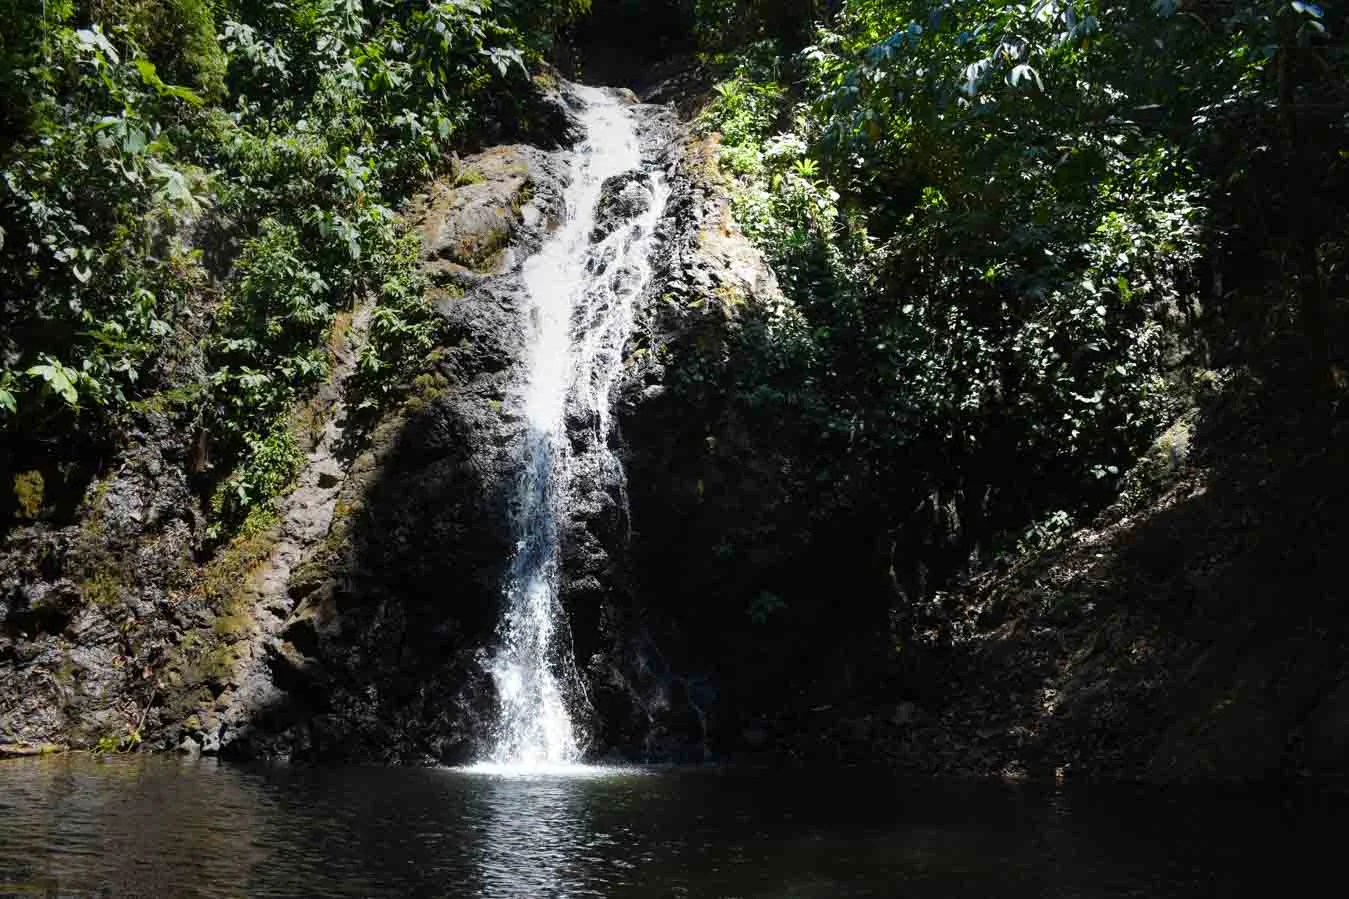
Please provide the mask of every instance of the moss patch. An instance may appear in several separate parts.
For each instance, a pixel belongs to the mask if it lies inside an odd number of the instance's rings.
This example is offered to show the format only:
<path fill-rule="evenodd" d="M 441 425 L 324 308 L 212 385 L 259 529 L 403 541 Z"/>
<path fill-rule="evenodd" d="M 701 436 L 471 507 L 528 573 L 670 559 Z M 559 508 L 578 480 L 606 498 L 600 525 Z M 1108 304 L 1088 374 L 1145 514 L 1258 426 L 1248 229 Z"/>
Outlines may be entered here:
<path fill-rule="evenodd" d="M 429 372 L 417 376 L 413 381 L 405 406 L 406 411 L 415 413 L 423 411 L 443 397 L 448 389 L 449 381 L 444 375 L 438 372 Z"/>
<path fill-rule="evenodd" d="M 120 567 L 106 559 L 100 559 L 91 574 L 80 582 L 80 590 L 85 599 L 102 608 L 113 608 L 120 603 L 125 586 Z"/>
<path fill-rule="evenodd" d="M 80 565 L 77 569 L 80 575 L 79 588 L 85 600 L 106 610 L 118 608 L 127 589 L 127 575 L 122 561 L 109 543 L 105 524 L 107 495 L 110 488 L 110 480 L 104 480 L 96 485 L 90 493 L 86 502 L 87 511 L 80 529 L 79 548 Z"/>
<path fill-rule="evenodd" d="M 200 657 L 193 669 L 194 680 L 200 683 L 216 685 L 223 685 L 231 680 L 238 665 L 246 653 L 246 646 L 242 643 L 217 646 Z"/>
<path fill-rule="evenodd" d="M 201 382 L 193 382 L 185 385 L 158 391 L 143 399 L 131 403 L 130 407 L 133 411 L 144 414 L 151 413 L 165 413 L 174 414 L 196 406 L 203 399 L 206 389 L 206 384 Z"/>
<path fill-rule="evenodd" d="M 506 210 L 498 210 L 501 221 L 488 229 L 467 235 L 459 241 L 453 252 L 453 257 L 468 267 L 480 272 L 492 271 L 500 265 L 502 254 L 510 241 L 511 225 Z"/>
<path fill-rule="evenodd" d="M 219 615 L 212 620 L 212 629 L 217 635 L 227 638 L 238 638 L 248 633 L 252 628 L 254 623 L 252 616 L 243 609 L 236 606 L 232 611 Z"/>
<path fill-rule="evenodd" d="M 453 186 L 458 187 L 466 186 L 483 182 L 485 179 L 482 173 L 476 169 L 469 167 L 456 167 L 453 180 Z"/>
<path fill-rule="evenodd" d="M 347 342 L 354 319 L 354 312 L 350 310 L 341 310 L 335 314 L 332 325 L 329 331 L 327 343 L 330 365 L 335 364 L 337 359 Z"/>
<path fill-rule="evenodd" d="M 42 509 L 45 491 L 45 481 L 40 471 L 32 470 L 16 474 L 13 480 L 13 490 L 16 501 L 16 507 L 20 517 L 32 520 L 37 518 Z"/>
<path fill-rule="evenodd" d="M 194 589 L 205 601 L 211 613 L 209 624 L 189 631 L 183 635 L 166 670 L 167 681 L 174 686 L 177 695 L 168 702 L 166 710 L 170 717 L 183 720 L 199 714 L 233 678 L 239 662 L 250 651 L 246 639 L 256 626 L 247 586 L 253 574 L 268 558 L 277 540 L 279 517 L 274 510 L 268 509 L 251 515 L 239 533 L 204 568 Z"/>
<path fill-rule="evenodd" d="M 225 546 L 205 568 L 200 581 L 201 591 L 211 608 L 222 614 L 233 614 L 233 607 L 243 600 L 243 588 L 250 576 L 268 557 L 276 541 L 279 515 L 272 507 L 250 514 L 239 534 Z"/>
<path fill-rule="evenodd" d="M 1133 514 L 1148 507 L 1181 480 L 1187 469 L 1196 423 L 1194 410 L 1190 410 L 1173 423 L 1154 443 L 1122 480 L 1117 501 L 1107 514 Z"/>

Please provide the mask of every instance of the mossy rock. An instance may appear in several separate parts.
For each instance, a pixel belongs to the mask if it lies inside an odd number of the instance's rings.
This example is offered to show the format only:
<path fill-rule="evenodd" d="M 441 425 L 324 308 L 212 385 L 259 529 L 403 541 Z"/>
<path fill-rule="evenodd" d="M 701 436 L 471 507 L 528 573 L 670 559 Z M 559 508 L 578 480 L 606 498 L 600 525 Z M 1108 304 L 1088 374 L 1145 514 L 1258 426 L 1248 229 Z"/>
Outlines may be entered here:
<path fill-rule="evenodd" d="M 1163 432 L 1122 480 L 1115 508 L 1126 514 L 1145 508 L 1178 482 L 1189 467 L 1192 443 L 1195 431 L 1195 414 L 1191 411 L 1182 416 Z"/>
<path fill-rule="evenodd" d="M 251 615 L 241 609 L 237 609 L 228 613 L 219 615 L 212 620 L 212 630 L 218 635 L 225 638 L 239 639 L 249 634 L 255 626 L 255 622 Z"/>
<path fill-rule="evenodd" d="M 206 568 L 201 581 L 202 592 L 215 609 L 224 610 L 239 597 L 250 576 L 269 556 L 278 538 L 279 515 L 273 510 L 269 510 L 266 516 L 251 520 L 248 527 L 221 550 Z"/>
<path fill-rule="evenodd" d="M 30 470 L 15 475 L 13 481 L 13 491 L 16 503 L 16 511 L 20 518 L 35 520 L 41 513 L 44 504 L 45 480 L 40 471 Z"/>
<path fill-rule="evenodd" d="M 482 183 L 485 179 L 481 171 L 470 167 L 462 167 L 455 170 L 453 183 L 455 187 L 462 187 Z"/>
<path fill-rule="evenodd" d="M 501 252 L 507 247 L 520 217 L 520 211 L 532 195 L 529 159 L 519 147 L 498 147 L 475 156 L 456 166 L 452 179 L 437 183 L 425 194 L 413 202 L 407 217 L 420 234 L 423 259 L 428 263 L 450 263 L 480 272 L 492 270 L 501 263 Z"/>
<path fill-rule="evenodd" d="M 215 646 L 187 665 L 184 671 L 184 682 L 193 685 L 205 685 L 213 690 L 224 687 L 232 682 L 242 659 L 249 652 L 246 643 L 233 643 Z M 193 705 L 203 704 L 204 696 L 198 692 L 193 694 L 195 701 Z"/>
<path fill-rule="evenodd" d="M 80 583 L 80 590 L 86 600 L 102 608 L 113 608 L 120 604 L 125 588 L 123 576 L 119 568 L 110 563 L 96 569 L 92 574 Z"/>

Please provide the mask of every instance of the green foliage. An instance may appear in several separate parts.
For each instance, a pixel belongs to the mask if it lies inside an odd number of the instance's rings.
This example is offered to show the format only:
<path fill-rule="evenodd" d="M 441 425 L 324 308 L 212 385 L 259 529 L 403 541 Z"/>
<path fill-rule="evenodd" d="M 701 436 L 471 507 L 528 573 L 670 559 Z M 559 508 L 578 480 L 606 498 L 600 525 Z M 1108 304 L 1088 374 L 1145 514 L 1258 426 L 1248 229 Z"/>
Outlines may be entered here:
<path fill-rule="evenodd" d="M 211 499 L 212 525 L 209 533 L 216 538 L 232 533 L 237 528 L 265 513 L 271 500 L 285 491 L 292 483 L 303 463 L 304 457 L 286 420 L 279 420 L 263 432 L 249 432 L 243 435 L 243 449 L 240 462 L 232 473 L 219 484 Z"/>
<path fill-rule="evenodd" d="M 772 619 L 774 615 L 785 608 L 785 602 L 775 593 L 764 591 L 756 595 L 749 605 L 748 613 L 751 620 L 755 625 L 762 626 Z"/>
<path fill-rule="evenodd" d="M 184 101 L 149 89 L 140 69 L 126 61 L 99 27 L 74 29 L 49 20 L 51 26 L 29 50 L 42 54 L 42 63 L 21 71 L 20 82 L 28 87 L 30 143 L 5 156 L 0 178 L 0 219 L 6 238 L 0 250 L 7 287 L 1 307 L 4 399 L 8 427 L 33 431 L 64 409 L 103 408 L 122 403 L 169 328 L 163 317 L 179 304 L 181 260 L 174 241 L 163 238 L 165 223 L 198 206 L 189 168 L 168 161 L 173 149 L 163 123 L 176 120 Z"/>
<path fill-rule="evenodd" d="M 264 507 L 254 510 L 245 523 L 212 559 L 201 573 L 199 589 L 215 614 L 228 615 L 241 614 L 240 599 L 249 577 L 267 558 L 275 543 L 274 530 L 279 521 L 277 513 L 269 508 Z"/>
<path fill-rule="evenodd" d="M 814 21 L 827 5 L 819 0 L 692 0 L 696 37 L 705 49 L 716 52 L 734 52 L 754 41 L 767 39 L 775 42 L 788 52 L 799 49 L 807 41 Z"/>
<path fill-rule="evenodd" d="M 997 476 L 1036 480 L 1040 502 L 1080 498 L 1093 479 L 1111 478 L 1150 435 L 1158 419 L 1163 341 L 1158 320 L 1187 288 L 1202 219 L 1190 173 L 1173 148 L 1126 125 L 1101 126 L 1100 110 L 1125 104 L 1124 94 L 1096 74 L 1097 55 L 1109 52 L 1096 17 L 1071 7 L 978 5 L 931 10 L 915 5 L 906 24 L 893 6 L 852 5 L 844 22 L 862 41 L 827 33 L 809 52 L 821 116 L 814 142 L 834 181 L 845 185 L 865 212 L 873 288 L 896 297 L 888 313 L 842 323 L 904 389 L 882 400 L 881 415 L 935 432 L 914 435 L 954 451 L 964 489 L 1017 491 L 1016 484 L 992 482 Z"/>
<path fill-rule="evenodd" d="M 424 366 L 433 339 L 413 244 L 391 210 L 479 125 L 477 110 L 500 106 L 495 98 L 534 90 L 525 64 L 540 57 L 560 25 L 589 8 L 586 0 L 433 2 L 310 0 L 288 4 L 198 0 L 5 0 L 0 17 L 0 95 L 5 136 L 0 154 L 0 426 L 25 456 L 46 453 L 75 433 L 98 440 L 115 433 L 127 412 L 146 411 L 146 399 L 184 386 L 165 382 L 167 359 L 198 352 L 208 365 L 197 423 L 209 434 L 217 534 L 224 537 L 291 480 L 295 455 L 285 422 L 293 405 L 328 373 L 324 342 L 336 314 L 365 298 L 377 299 L 354 401 L 370 410 Z M 213 273 L 190 243 L 214 248 Z M 218 305 L 205 320 L 186 313 Z"/>
<path fill-rule="evenodd" d="M 95 745 L 94 750 L 95 754 L 121 753 L 135 751 L 143 741 L 143 736 L 140 725 L 144 722 L 127 721 L 122 731 L 101 735 Z"/>
<path fill-rule="evenodd" d="M 57 360 L 49 356 L 42 356 L 42 363 L 28 368 L 25 374 L 41 383 L 44 390 L 58 398 L 70 407 L 78 407 L 79 393 L 75 385 L 81 381 L 81 372 L 64 366 Z"/>
<path fill-rule="evenodd" d="M 1073 530 L 1073 518 L 1064 510 L 1055 510 L 1043 519 L 1032 524 L 1023 532 L 1016 544 L 1016 550 L 1019 555 L 1028 555 L 1045 551 L 1060 545 Z"/>
<path fill-rule="evenodd" d="M 409 377 L 424 370 L 434 358 L 437 318 L 434 313 L 428 288 L 414 263 L 420 250 L 419 239 L 408 233 L 393 248 L 393 258 L 404 263 L 392 268 L 380 288 L 380 303 L 371 311 L 366 342 L 358 362 L 358 369 L 352 385 L 358 414 L 380 408 L 401 386 L 417 380 Z"/>
<path fill-rule="evenodd" d="M 217 24 L 210 0 L 101 0 L 92 10 L 94 19 L 128 58 L 139 56 L 138 65 L 161 69 L 165 82 L 194 86 L 204 97 L 214 100 L 222 98 L 225 92 L 224 80 L 227 61 L 217 39 Z"/>
<path fill-rule="evenodd" d="M 1081 510 L 1104 501 L 1173 408 L 1170 373 L 1181 359 L 1238 351 L 1246 364 L 1328 372 L 1346 348 L 1343 288 L 1345 203 L 1329 199 L 1344 178 L 1343 133 L 1313 111 L 1344 92 L 1344 35 L 1331 35 L 1319 7 L 1246 1 L 1220 13 L 1181 16 L 1172 3 L 847 2 L 818 17 L 813 44 L 786 61 L 791 42 L 765 25 L 768 3 L 700 2 L 702 25 L 740 41 L 737 65 L 717 87 L 702 126 L 720 132 L 722 170 L 734 178 L 736 218 L 774 264 L 788 302 L 734 331 L 736 366 L 689 366 L 684 388 L 719 382 L 764 428 L 790 429 L 797 459 L 783 465 L 819 473 L 796 488 L 805 505 L 870 508 L 886 529 L 933 526 L 939 507 L 956 510 L 956 560 L 1015 541 L 1051 541 Z M 1205 301 L 1211 313 L 1196 321 L 1199 296 L 1216 270 L 1226 289 Z M 1294 352 L 1260 350 L 1291 339 Z"/>

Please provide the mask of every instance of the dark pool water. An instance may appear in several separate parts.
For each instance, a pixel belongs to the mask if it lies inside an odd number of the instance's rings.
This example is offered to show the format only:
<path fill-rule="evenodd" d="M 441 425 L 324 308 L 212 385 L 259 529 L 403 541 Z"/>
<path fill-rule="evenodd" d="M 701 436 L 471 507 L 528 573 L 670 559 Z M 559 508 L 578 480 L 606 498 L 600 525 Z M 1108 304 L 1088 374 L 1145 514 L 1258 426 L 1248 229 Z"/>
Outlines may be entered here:
<path fill-rule="evenodd" d="M 852 897 L 1190 897 L 1340 895 L 1349 826 L 1349 801 L 1310 787 L 1293 792 L 1221 792 L 1021 783 L 912 781 L 859 770 L 637 769 L 578 777 L 507 777 L 448 770 L 356 768 L 243 767 L 160 758 L 95 760 L 84 756 L 0 762 L 0 896 L 291 897 Z"/>

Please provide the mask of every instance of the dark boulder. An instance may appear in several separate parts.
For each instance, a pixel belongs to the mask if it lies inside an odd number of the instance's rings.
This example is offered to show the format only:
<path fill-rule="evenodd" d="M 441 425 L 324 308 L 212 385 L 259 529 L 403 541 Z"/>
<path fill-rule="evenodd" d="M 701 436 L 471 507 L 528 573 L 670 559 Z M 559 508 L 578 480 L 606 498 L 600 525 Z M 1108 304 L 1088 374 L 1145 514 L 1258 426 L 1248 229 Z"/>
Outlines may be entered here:
<path fill-rule="evenodd" d="M 607 178 L 601 186 L 601 193 L 596 214 L 596 223 L 591 234 L 591 241 L 597 244 L 627 222 L 649 210 L 654 200 L 652 180 L 650 173 L 639 170 L 634 170 Z"/>

